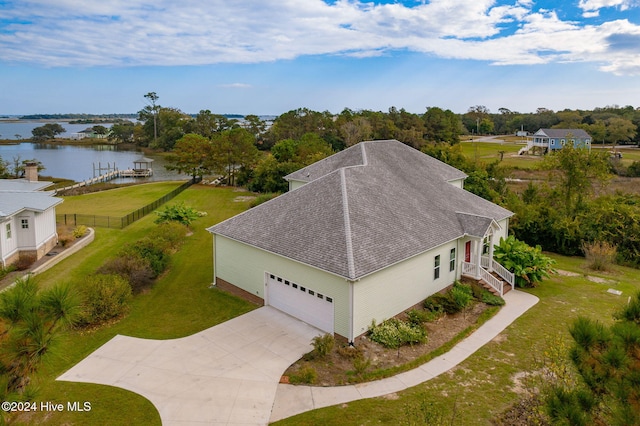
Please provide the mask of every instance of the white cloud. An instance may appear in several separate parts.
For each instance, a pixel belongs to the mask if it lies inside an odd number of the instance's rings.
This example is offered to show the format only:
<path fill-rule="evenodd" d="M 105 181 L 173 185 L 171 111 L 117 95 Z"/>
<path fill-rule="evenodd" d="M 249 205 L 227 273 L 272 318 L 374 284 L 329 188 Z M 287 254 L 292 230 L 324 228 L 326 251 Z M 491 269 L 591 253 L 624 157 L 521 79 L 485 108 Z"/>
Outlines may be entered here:
<path fill-rule="evenodd" d="M 241 89 L 245 89 L 253 87 L 249 84 L 243 83 L 232 83 L 230 84 L 223 84 L 218 87 L 220 87 L 224 88 Z"/>
<path fill-rule="evenodd" d="M 624 11 L 632 7 L 638 7 L 638 0 L 580 0 L 579 6 L 583 11 L 588 12 L 594 12 L 604 8 L 612 7 L 616 7 L 623 11 Z"/>
<path fill-rule="evenodd" d="M 210 1 L 131 0 L 85 1 L 80 8 L 76 0 L 24 0 L 2 3 L 0 7 L 9 23 L 0 28 L 0 60 L 12 63 L 31 63 L 56 67 L 68 67 L 174 65 L 200 65 L 218 63 L 253 63 L 295 58 L 302 55 L 348 55 L 356 57 L 376 56 L 392 49 L 406 49 L 451 58 L 484 60 L 497 64 L 531 64 L 563 61 L 599 63 L 603 71 L 617 73 L 637 73 L 638 67 L 635 56 L 609 48 L 608 38 L 613 34 L 637 34 L 640 27 L 627 21 L 614 25 L 610 22 L 597 26 L 560 20 L 554 11 L 533 11 L 533 0 L 515 0 L 512 5 L 496 5 L 495 0 L 433 0 L 409 7 L 399 3 L 387 4 L 364 3 L 357 0 L 339 0 L 330 5 L 320 0 L 287 0 L 258 2 L 254 0 Z M 602 7 L 632 7 L 635 0 L 581 0 L 579 8 L 594 17 Z M 504 31 L 515 26 L 517 31 Z"/>

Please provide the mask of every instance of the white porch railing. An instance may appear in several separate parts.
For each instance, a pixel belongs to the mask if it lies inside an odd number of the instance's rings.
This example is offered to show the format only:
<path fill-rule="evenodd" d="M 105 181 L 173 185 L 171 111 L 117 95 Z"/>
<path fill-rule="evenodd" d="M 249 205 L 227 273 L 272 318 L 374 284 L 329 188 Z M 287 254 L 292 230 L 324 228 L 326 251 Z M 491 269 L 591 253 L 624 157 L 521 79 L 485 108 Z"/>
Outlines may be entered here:
<path fill-rule="evenodd" d="M 483 280 L 498 292 L 500 296 L 503 296 L 503 281 L 496 278 L 483 268 L 480 268 L 480 276 L 482 280 Z"/>
<path fill-rule="evenodd" d="M 475 276 L 476 271 L 476 267 L 475 264 L 463 261 L 462 264 L 462 274 L 465 275 L 471 276 Z"/>
<path fill-rule="evenodd" d="M 504 291 L 504 282 L 498 279 L 491 274 L 485 267 L 484 257 L 482 258 L 481 267 L 477 268 L 475 264 L 467 262 L 462 261 L 462 274 L 468 276 L 478 279 L 476 274 L 478 273 L 477 269 L 479 269 L 479 278 L 483 280 L 490 286 L 498 292 L 501 297 Z M 486 263 L 488 266 L 488 259 Z"/>
<path fill-rule="evenodd" d="M 514 274 L 508 270 L 494 259 L 491 259 L 491 268 L 489 268 L 489 257 L 483 256 L 481 259 L 481 265 L 483 268 L 491 270 L 497 273 L 499 276 L 513 287 L 514 286 L 515 278 Z"/>

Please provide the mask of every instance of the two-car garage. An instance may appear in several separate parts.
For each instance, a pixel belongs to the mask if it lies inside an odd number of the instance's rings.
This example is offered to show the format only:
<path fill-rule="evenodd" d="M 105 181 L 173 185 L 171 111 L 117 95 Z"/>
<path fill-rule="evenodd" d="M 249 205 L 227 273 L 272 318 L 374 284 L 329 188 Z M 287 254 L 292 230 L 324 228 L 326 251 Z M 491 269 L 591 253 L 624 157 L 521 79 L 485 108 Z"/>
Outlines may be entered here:
<path fill-rule="evenodd" d="M 334 333 L 334 307 L 333 298 L 321 293 L 300 283 L 291 281 L 273 274 L 267 273 L 265 283 L 265 304 L 269 305 L 301 320 L 328 333 Z"/>

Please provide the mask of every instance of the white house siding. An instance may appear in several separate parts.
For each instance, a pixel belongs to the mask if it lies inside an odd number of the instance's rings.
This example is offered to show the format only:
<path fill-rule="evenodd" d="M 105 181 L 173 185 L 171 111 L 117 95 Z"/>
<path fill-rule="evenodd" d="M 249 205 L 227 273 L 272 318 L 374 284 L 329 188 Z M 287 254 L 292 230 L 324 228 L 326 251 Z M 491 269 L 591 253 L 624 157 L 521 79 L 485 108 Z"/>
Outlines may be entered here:
<path fill-rule="evenodd" d="M 510 218 L 505 218 L 505 219 L 498 221 L 497 222 L 500 227 L 500 229 L 495 232 L 494 239 L 494 245 L 495 245 L 499 244 L 500 240 L 501 237 L 506 239 L 508 235 L 509 219 Z"/>
<path fill-rule="evenodd" d="M 31 211 L 25 211 L 18 216 L 14 217 L 14 224 L 16 231 L 16 235 L 18 239 L 18 245 L 20 249 L 35 250 L 37 245 L 36 240 L 35 220 L 34 219 L 35 213 Z M 24 219 L 28 221 L 28 228 L 24 229 L 22 226 L 22 220 Z"/>
<path fill-rule="evenodd" d="M 344 279 L 337 276 L 283 257 L 230 239 L 219 235 L 214 235 L 214 276 L 221 279 L 259 297 L 264 299 L 265 272 L 281 277 L 314 290 L 332 298 L 334 307 L 334 332 L 348 338 L 349 310 L 348 285 Z"/>
<path fill-rule="evenodd" d="M 305 182 L 294 180 L 290 180 L 289 183 L 289 191 L 290 191 L 297 189 L 307 183 Z"/>
<path fill-rule="evenodd" d="M 354 284 L 354 337 L 365 333 L 373 320 L 379 323 L 398 314 L 452 284 L 458 275 L 461 253 L 457 241 L 453 241 L 363 278 Z M 434 281 L 434 263 L 436 255 L 440 255 L 440 277 Z M 454 270 L 449 271 L 450 250 L 456 248 L 456 260 Z"/>
<path fill-rule="evenodd" d="M 35 226 L 35 238 L 38 248 L 51 239 L 56 237 L 56 226 L 55 209 L 51 208 L 41 213 L 36 213 L 34 218 Z"/>
<path fill-rule="evenodd" d="M 463 189 L 464 183 L 464 178 L 460 179 L 448 181 L 450 184 L 461 189 Z"/>
<path fill-rule="evenodd" d="M 18 240 L 16 230 L 15 221 L 13 217 L 12 217 L 0 222 L 0 253 L 3 266 L 10 261 L 13 255 L 17 253 L 18 245 L 17 246 Z M 11 238 L 7 238 L 6 227 L 8 223 L 11 227 Z"/>

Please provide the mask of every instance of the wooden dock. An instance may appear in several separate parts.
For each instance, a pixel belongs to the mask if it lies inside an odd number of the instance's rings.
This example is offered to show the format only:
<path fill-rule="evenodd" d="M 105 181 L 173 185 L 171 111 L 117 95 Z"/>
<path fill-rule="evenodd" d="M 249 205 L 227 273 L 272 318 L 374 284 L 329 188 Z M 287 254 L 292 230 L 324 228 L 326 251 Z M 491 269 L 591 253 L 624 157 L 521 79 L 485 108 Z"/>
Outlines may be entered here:
<path fill-rule="evenodd" d="M 55 189 L 56 193 L 89 185 L 101 182 L 106 182 L 118 178 L 132 178 L 149 177 L 153 175 L 153 170 L 149 169 L 129 169 L 127 170 L 115 170 L 93 178 L 62 188 Z"/>

